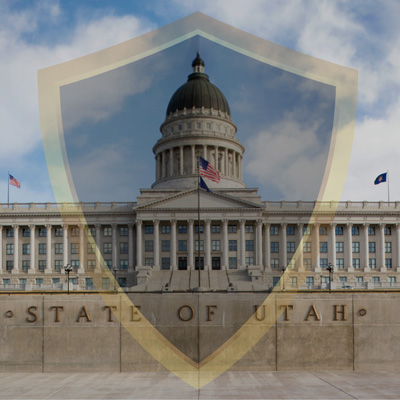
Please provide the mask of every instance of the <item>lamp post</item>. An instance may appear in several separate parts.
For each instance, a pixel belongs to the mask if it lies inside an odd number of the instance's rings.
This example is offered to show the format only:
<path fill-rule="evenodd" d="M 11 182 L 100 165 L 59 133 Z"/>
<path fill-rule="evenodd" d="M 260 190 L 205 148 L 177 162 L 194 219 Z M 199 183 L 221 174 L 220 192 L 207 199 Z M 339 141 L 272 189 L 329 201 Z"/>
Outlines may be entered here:
<path fill-rule="evenodd" d="M 115 265 L 113 268 L 114 278 L 114 291 L 116 291 L 116 285 L 117 273 L 118 269 Z"/>
<path fill-rule="evenodd" d="M 67 264 L 64 268 L 65 269 L 65 273 L 67 276 L 67 292 L 69 296 L 70 288 L 70 280 L 69 276 L 70 272 L 74 269 L 69 265 L 71 264 Z"/>
<path fill-rule="evenodd" d="M 282 282 L 282 289 L 284 292 L 285 288 L 285 281 L 284 276 L 286 269 L 286 267 L 284 266 L 281 268 L 282 272 L 282 278 L 281 276 Z"/>
<path fill-rule="evenodd" d="M 332 263 L 329 263 L 326 269 L 328 270 L 329 274 L 329 291 L 331 294 L 331 290 L 333 278 L 334 267 Z"/>

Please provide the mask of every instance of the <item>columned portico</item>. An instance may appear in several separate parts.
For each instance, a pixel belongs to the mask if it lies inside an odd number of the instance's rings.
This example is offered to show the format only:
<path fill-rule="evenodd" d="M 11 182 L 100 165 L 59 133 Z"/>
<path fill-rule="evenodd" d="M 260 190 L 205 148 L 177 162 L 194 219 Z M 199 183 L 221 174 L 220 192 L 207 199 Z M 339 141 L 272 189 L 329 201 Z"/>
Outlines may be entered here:
<path fill-rule="evenodd" d="M 264 269 L 269 272 L 271 271 L 271 262 L 270 264 L 271 256 L 271 252 L 270 233 L 270 224 L 265 222 L 264 226 L 265 238 L 265 252 L 264 265 Z"/>
<path fill-rule="evenodd" d="M 347 271 L 350 272 L 354 272 L 354 269 L 352 263 L 353 254 L 352 243 L 352 225 L 351 223 L 347 223 L 346 227 L 347 251 L 347 259 L 346 257 Z"/>
<path fill-rule="evenodd" d="M 336 224 L 332 223 L 330 227 L 330 236 L 329 234 L 330 242 L 330 246 L 329 253 L 328 253 L 330 257 L 329 260 L 331 262 L 335 269 L 336 269 Z"/>
<path fill-rule="evenodd" d="M 361 247 L 363 256 L 361 261 L 364 272 L 368 272 L 370 271 L 369 262 L 369 238 L 368 234 L 369 224 L 365 223 L 362 226 L 362 231 L 363 239 Z"/>
<path fill-rule="evenodd" d="M 210 231 L 211 221 L 206 219 L 205 224 L 205 241 L 204 245 L 205 257 L 205 269 L 211 269 L 211 229 Z"/>
<path fill-rule="evenodd" d="M 14 225 L 13 227 L 14 231 L 14 257 L 12 273 L 19 273 L 19 227 L 18 225 Z"/>
<path fill-rule="evenodd" d="M 320 232 L 320 224 L 318 223 L 314 223 L 313 228 L 313 232 L 314 238 L 313 245 L 315 257 L 314 268 L 314 272 L 321 272 L 320 261 L 320 240 L 319 236 Z"/>
<path fill-rule="evenodd" d="M 194 260 L 194 221 L 192 220 L 188 220 L 188 269 L 194 270 L 195 269 Z"/>
<path fill-rule="evenodd" d="M 136 263 L 137 267 L 141 267 L 142 265 L 142 222 L 141 220 L 137 220 L 136 223 L 136 236 L 137 240 L 136 251 Z"/>
<path fill-rule="evenodd" d="M 240 264 L 239 268 L 242 269 L 243 269 L 246 267 L 245 262 L 245 220 L 240 220 Z"/>
<path fill-rule="evenodd" d="M 31 274 L 36 273 L 36 244 L 35 225 L 30 225 L 30 267 L 28 270 L 28 274 Z M 47 241 L 47 263 L 46 268 L 48 268 L 50 264 L 49 263 L 49 255 L 51 255 L 51 240 L 49 246 L 49 241 Z"/>
<path fill-rule="evenodd" d="M 176 247 L 176 230 L 177 222 L 174 218 L 172 221 L 171 219 L 171 248 L 171 269 L 177 269 Z"/>
<path fill-rule="evenodd" d="M 229 269 L 229 262 L 228 258 L 229 252 L 228 231 L 228 220 L 223 220 L 222 223 L 223 245 L 222 243 L 223 257 L 222 268 L 225 269 Z"/>
<path fill-rule="evenodd" d="M 160 269 L 160 248 L 159 229 L 159 220 L 154 220 L 154 267 L 156 270 Z"/>
<path fill-rule="evenodd" d="M 282 267 L 283 267 L 287 268 L 288 264 L 287 257 L 287 225 L 288 224 L 285 223 L 281 224 L 282 240 Z"/>
<path fill-rule="evenodd" d="M 53 252 L 52 245 L 52 229 L 51 225 L 46 225 L 46 238 L 47 246 L 46 244 L 47 249 L 46 258 L 46 264 L 45 273 L 48 274 L 52 273 L 54 269 L 53 267 L 52 256 Z M 32 235 L 35 239 L 36 234 L 35 229 L 31 230 L 31 241 L 32 239 Z M 81 246 L 80 252 L 83 253 L 83 247 Z M 31 264 L 31 269 L 32 267 L 32 262 Z"/>

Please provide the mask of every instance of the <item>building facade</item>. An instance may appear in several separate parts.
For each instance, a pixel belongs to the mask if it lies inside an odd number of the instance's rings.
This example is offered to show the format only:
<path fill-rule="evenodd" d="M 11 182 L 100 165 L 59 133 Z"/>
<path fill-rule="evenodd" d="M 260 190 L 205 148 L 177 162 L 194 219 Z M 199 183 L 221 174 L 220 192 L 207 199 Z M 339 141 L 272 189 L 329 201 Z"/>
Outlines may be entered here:
<path fill-rule="evenodd" d="M 263 202 L 255 189 L 247 188 L 243 180 L 242 163 L 245 150 L 236 135 L 237 129 L 232 119 L 228 102 L 222 92 L 210 82 L 204 71 L 204 63 L 198 54 L 192 64 L 193 72 L 185 83 L 173 94 L 167 108 L 166 118 L 160 128 L 162 136 L 153 147 L 156 167 L 155 181 L 150 189 L 143 189 L 136 202 L 121 203 L 37 204 L 3 204 L 0 216 L 0 285 L 5 290 L 65 289 L 65 265 L 72 266 L 71 281 L 76 289 L 113 289 L 112 273 L 117 277 L 120 286 L 135 290 L 163 290 L 186 290 L 197 286 L 190 271 L 204 269 L 205 286 L 211 289 L 226 290 L 230 287 L 246 290 L 267 290 L 278 284 L 283 270 L 287 271 L 285 280 L 286 288 L 326 288 L 329 281 L 328 265 L 332 263 L 334 287 L 376 288 L 395 287 L 400 279 L 400 202 Z M 197 160 L 199 156 L 209 160 L 219 172 L 221 180 L 218 184 L 207 180 L 211 193 L 198 188 Z"/>

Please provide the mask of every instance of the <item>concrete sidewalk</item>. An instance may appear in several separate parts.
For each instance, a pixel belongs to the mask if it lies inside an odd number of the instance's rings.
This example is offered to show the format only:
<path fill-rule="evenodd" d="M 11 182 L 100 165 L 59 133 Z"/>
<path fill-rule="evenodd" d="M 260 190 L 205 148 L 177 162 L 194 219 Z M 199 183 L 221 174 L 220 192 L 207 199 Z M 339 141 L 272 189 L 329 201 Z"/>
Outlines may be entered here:
<path fill-rule="evenodd" d="M 227 372 L 198 391 L 182 382 L 171 373 L 69 373 L 0 373 L 0 399 L 400 399 L 400 374 L 381 372 L 254 372 L 242 371 L 244 372 Z"/>

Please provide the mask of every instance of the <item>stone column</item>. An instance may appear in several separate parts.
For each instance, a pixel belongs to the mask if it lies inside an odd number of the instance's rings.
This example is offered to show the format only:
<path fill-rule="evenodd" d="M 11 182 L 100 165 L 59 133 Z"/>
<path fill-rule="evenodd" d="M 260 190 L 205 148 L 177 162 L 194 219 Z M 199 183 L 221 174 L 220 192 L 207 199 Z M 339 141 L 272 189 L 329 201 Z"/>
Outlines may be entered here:
<path fill-rule="evenodd" d="M 128 273 L 133 273 L 134 269 L 134 259 L 133 240 L 133 224 L 131 223 L 129 224 L 128 225 Z"/>
<path fill-rule="evenodd" d="M 336 270 L 336 225 L 337 224 L 333 223 L 330 228 L 330 250 L 328 254 L 330 255 L 330 259 L 328 259 L 328 264 L 330 261 Z"/>
<path fill-rule="evenodd" d="M 159 230 L 159 220 L 154 220 L 154 268 L 158 270 L 160 269 L 160 249 Z"/>
<path fill-rule="evenodd" d="M 112 229 L 112 261 L 111 272 L 115 266 L 116 267 L 119 269 L 119 266 L 117 265 L 118 261 L 118 257 L 117 238 L 117 224 L 113 224 L 111 225 Z"/>
<path fill-rule="evenodd" d="M 207 146 L 205 143 L 203 146 L 203 158 L 207 160 L 208 162 L 207 157 Z"/>
<path fill-rule="evenodd" d="M 395 263 L 398 273 L 400 270 L 400 224 L 396 224 L 396 256 Z"/>
<path fill-rule="evenodd" d="M 346 259 L 347 265 L 347 271 L 350 272 L 354 272 L 354 269 L 352 263 L 353 254 L 352 249 L 352 225 L 353 224 L 349 223 L 346 225 L 347 245 L 347 255 Z"/>
<path fill-rule="evenodd" d="M 314 239 L 314 245 L 315 259 L 314 270 L 315 272 L 319 272 L 321 271 L 320 264 L 320 248 L 319 231 L 320 225 L 319 223 L 315 223 L 313 227 Z"/>
<path fill-rule="evenodd" d="M 262 268 L 263 263 L 262 256 L 262 220 L 257 220 L 256 231 L 256 265 Z"/>
<path fill-rule="evenodd" d="M 270 263 L 271 257 L 271 253 L 270 234 L 270 225 L 271 224 L 268 223 L 264 224 L 265 234 L 265 253 L 264 266 L 265 270 L 271 271 L 271 267 Z"/>
<path fill-rule="evenodd" d="M 170 254 L 171 268 L 172 270 L 177 269 L 177 253 L 176 246 L 177 248 L 176 229 L 177 222 L 174 218 L 174 220 L 171 220 L 171 239 Z"/>
<path fill-rule="evenodd" d="M 243 178 L 242 173 L 243 175 L 242 166 L 242 159 L 243 159 L 242 155 L 239 155 L 239 179 L 242 180 Z"/>
<path fill-rule="evenodd" d="M 287 257 L 287 225 L 286 223 L 282 223 L 281 225 L 282 239 L 282 266 L 286 268 L 287 268 L 288 264 Z"/>
<path fill-rule="evenodd" d="M 214 150 L 215 154 L 215 169 L 220 172 L 223 172 L 219 169 L 218 160 L 218 146 L 215 146 Z"/>
<path fill-rule="evenodd" d="M 363 238 L 361 245 L 362 249 L 361 251 L 363 256 L 361 261 L 364 272 L 368 272 L 370 271 L 369 264 L 369 238 L 368 234 L 369 224 L 365 223 L 362 228 L 362 232 Z"/>
<path fill-rule="evenodd" d="M 184 174 L 184 161 L 183 157 L 184 157 L 183 145 L 181 145 L 180 148 L 180 170 L 179 172 L 181 176 Z"/>
<path fill-rule="evenodd" d="M 385 223 L 384 225 L 383 223 L 379 225 L 379 243 L 377 251 L 378 249 L 378 254 L 379 258 L 378 259 L 379 265 L 376 266 L 380 268 L 381 272 L 386 272 L 385 259 L 385 238 L 384 233 Z"/>
<path fill-rule="evenodd" d="M 245 220 L 240 220 L 240 264 L 239 268 L 242 269 L 246 268 L 245 263 Z"/>
<path fill-rule="evenodd" d="M 161 166 L 161 172 L 162 176 L 160 177 L 165 178 L 166 176 L 166 158 L 165 151 L 162 151 L 161 154 L 161 161 L 162 159 Z"/>
<path fill-rule="evenodd" d="M 170 151 L 169 164 L 169 176 L 173 176 L 174 174 L 174 168 L 173 166 L 174 162 L 173 164 L 174 159 L 173 152 L 173 148 L 170 148 L 169 153 Z"/>
<path fill-rule="evenodd" d="M 136 244 L 137 242 L 136 251 L 136 265 L 137 267 L 141 267 L 142 265 L 142 222 L 141 220 L 137 220 L 136 225 Z"/>
<path fill-rule="evenodd" d="M 13 227 L 14 231 L 14 264 L 13 268 L 12 273 L 19 273 L 20 269 L 19 268 L 19 227 L 18 225 L 14 225 Z"/>
<path fill-rule="evenodd" d="M 302 223 L 298 223 L 298 243 L 299 243 L 298 247 L 298 251 L 297 268 L 299 272 L 304 272 L 303 257 L 304 250 L 303 247 L 303 232 L 304 224 Z"/>
<path fill-rule="evenodd" d="M 46 248 L 47 246 L 46 253 L 46 267 L 44 272 L 48 274 L 54 272 L 53 259 L 52 254 L 53 256 L 52 245 L 52 232 L 51 230 L 52 226 L 50 225 L 46 225 L 46 241 L 47 243 Z M 34 237 L 35 235 L 35 229 L 31 230 L 31 241 L 32 239 L 32 233 Z"/>
<path fill-rule="evenodd" d="M 194 262 L 194 236 L 193 232 L 194 222 L 193 220 L 188 220 L 188 269 L 192 269 L 193 270 L 195 269 Z"/>
<path fill-rule="evenodd" d="M 35 225 L 31 224 L 33 225 L 30 225 L 30 267 L 28 271 L 28 274 L 32 274 L 36 272 L 36 244 L 35 229 Z M 50 246 L 49 248 L 49 243 L 47 241 L 47 266 L 50 265 L 49 256 L 50 255 L 51 257 L 51 248 Z M 50 245 L 51 246 L 51 242 Z"/>
<path fill-rule="evenodd" d="M 233 158 L 232 156 L 233 164 L 233 176 L 236 180 L 237 177 L 236 174 L 236 153 L 234 150 L 232 154 Z"/>
<path fill-rule="evenodd" d="M 5 267 L 5 263 L 3 261 L 3 226 L 0 225 L 0 271 L 4 273 L 6 269 Z"/>
<path fill-rule="evenodd" d="M 229 256 L 228 258 L 229 252 L 228 233 L 228 220 L 223 220 L 222 223 L 223 239 L 222 248 L 223 252 L 222 269 L 229 269 Z"/>
<path fill-rule="evenodd" d="M 224 175 L 227 176 L 229 175 L 229 161 L 228 150 L 229 149 L 225 148 L 224 167 L 225 165 L 224 170 Z"/>
<path fill-rule="evenodd" d="M 102 260 L 100 248 L 101 246 L 101 226 L 100 224 L 96 224 L 95 227 L 96 232 L 95 239 L 96 244 L 95 249 L 96 260 L 96 264 L 95 268 L 98 273 L 102 271 L 102 269 L 101 260 Z"/>
<path fill-rule="evenodd" d="M 81 274 L 85 273 L 86 261 L 86 253 L 87 247 L 85 247 L 85 225 L 81 224 L 79 224 L 79 266 L 78 273 Z"/>
<path fill-rule="evenodd" d="M 205 257 L 205 270 L 210 269 L 211 269 L 211 234 L 210 230 L 211 222 L 210 220 L 205 220 L 205 241 L 204 245 Z"/>
<path fill-rule="evenodd" d="M 196 172 L 196 163 L 197 159 L 196 161 L 195 150 L 195 145 L 191 145 L 191 151 L 192 167 L 192 174 L 195 174 Z"/>
<path fill-rule="evenodd" d="M 69 225 L 66 224 L 62 225 L 63 229 L 63 267 L 65 267 L 69 262 L 70 256 L 69 258 L 70 250 L 68 244 L 69 244 L 68 237 L 68 226 Z"/>

